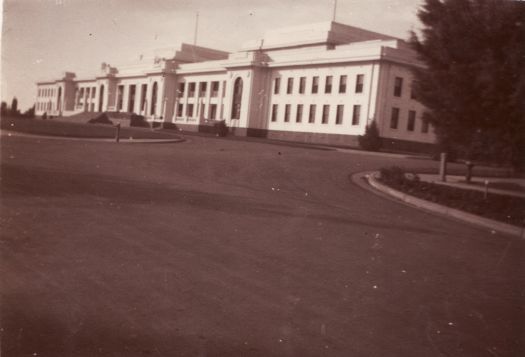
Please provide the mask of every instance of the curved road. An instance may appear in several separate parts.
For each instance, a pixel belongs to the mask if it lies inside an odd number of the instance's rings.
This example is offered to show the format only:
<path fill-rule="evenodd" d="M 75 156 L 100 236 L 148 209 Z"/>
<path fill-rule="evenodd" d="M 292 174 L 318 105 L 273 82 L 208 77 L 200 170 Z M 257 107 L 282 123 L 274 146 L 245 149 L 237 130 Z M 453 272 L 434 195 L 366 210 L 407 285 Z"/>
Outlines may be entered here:
<path fill-rule="evenodd" d="M 423 212 L 377 196 L 354 185 L 349 179 L 350 174 L 394 164 L 420 169 L 435 168 L 436 162 L 302 148 L 249 141 L 194 137 L 181 144 L 138 144 L 134 145 L 13 137 L 2 137 L 1 276 L 2 356 L 416 356 L 523 356 L 525 311 L 524 241 Z"/>

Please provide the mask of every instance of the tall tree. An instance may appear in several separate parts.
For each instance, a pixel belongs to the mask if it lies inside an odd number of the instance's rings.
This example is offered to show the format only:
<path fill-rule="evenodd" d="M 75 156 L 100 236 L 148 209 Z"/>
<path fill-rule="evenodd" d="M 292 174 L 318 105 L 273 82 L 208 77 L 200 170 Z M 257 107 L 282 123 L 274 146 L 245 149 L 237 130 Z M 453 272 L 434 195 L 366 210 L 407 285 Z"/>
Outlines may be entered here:
<path fill-rule="evenodd" d="M 12 100 L 12 102 L 10 110 L 12 115 L 18 115 L 18 101 L 16 97 L 15 96 Z"/>
<path fill-rule="evenodd" d="M 525 3 L 520 1 L 500 0 L 425 0 L 417 14 L 423 25 L 420 35 L 412 32 L 411 43 L 426 67 L 415 71 L 415 90 L 418 98 L 429 110 L 426 117 L 433 125 L 441 145 L 456 152 L 465 158 L 498 161 L 518 167 L 525 161 Z"/>
<path fill-rule="evenodd" d="M 8 107 L 6 102 L 2 100 L 0 110 L 0 115 L 3 116 L 7 115 L 8 113 Z"/>

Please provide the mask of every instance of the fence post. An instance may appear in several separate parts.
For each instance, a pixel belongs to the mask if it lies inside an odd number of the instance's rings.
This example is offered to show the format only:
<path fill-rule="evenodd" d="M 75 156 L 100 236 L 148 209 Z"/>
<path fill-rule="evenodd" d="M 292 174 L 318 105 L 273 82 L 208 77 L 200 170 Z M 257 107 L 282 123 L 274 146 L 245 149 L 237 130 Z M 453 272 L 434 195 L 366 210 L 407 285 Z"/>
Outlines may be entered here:
<path fill-rule="evenodd" d="M 440 166 L 439 173 L 440 181 L 445 182 L 446 182 L 447 166 L 447 153 L 443 152 L 440 155 Z"/>
<path fill-rule="evenodd" d="M 120 137 L 120 131 L 121 125 L 119 122 L 117 125 L 116 123 L 116 128 L 115 139 L 117 143 L 119 143 Z"/>

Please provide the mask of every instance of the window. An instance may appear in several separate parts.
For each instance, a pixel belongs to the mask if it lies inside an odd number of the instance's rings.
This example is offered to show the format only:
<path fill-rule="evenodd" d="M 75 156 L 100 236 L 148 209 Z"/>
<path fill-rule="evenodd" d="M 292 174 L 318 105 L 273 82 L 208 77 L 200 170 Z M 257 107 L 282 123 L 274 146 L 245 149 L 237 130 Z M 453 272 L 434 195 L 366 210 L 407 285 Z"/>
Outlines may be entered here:
<path fill-rule="evenodd" d="M 177 97 L 182 97 L 184 96 L 185 88 L 185 84 L 186 83 L 182 82 L 178 84 L 177 95 Z"/>
<path fill-rule="evenodd" d="M 314 94 L 318 93 L 319 82 L 319 78 L 318 76 L 314 76 L 312 82 L 312 94 Z"/>
<path fill-rule="evenodd" d="M 325 85 L 325 93 L 331 93 L 332 89 L 332 83 L 333 77 L 331 76 L 326 76 Z"/>
<path fill-rule="evenodd" d="M 303 110 L 303 106 L 304 105 L 300 104 L 298 106 L 297 104 L 296 119 L 296 123 L 300 123 L 302 122 Z"/>
<path fill-rule="evenodd" d="M 403 79 L 404 78 L 398 77 L 395 78 L 394 87 L 394 96 L 399 97 L 401 97 L 402 93 Z"/>
<path fill-rule="evenodd" d="M 401 109 L 393 107 L 392 110 L 391 117 L 390 128 L 394 129 L 398 129 L 399 115 L 400 110 Z"/>
<path fill-rule="evenodd" d="M 278 104 L 273 104 L 272 109 L 271 120 L 272 122 L 276 122 L 277 121 L 278 109 Z"/>
<path fill-rule="evenodd" d="M 280 83 L 281 79 L 280 77 L 276 77 L 274 81 L 274 94 L 279 94 L 280 90 Z"/>
<path fill-rule="evenodd" d="M 77 105 L 81 104 L 81 101 L 84 96 L 84 88 L 80 88 L 79 93 L 79 95 L 77 99 Z"/>
<path fill-rule="evenodd" d="M 216 119 L 217 117 L 217 104 L 212 104 L 210 105 L 210 109 L 209 118 L 212 119 Z M 218 82 L 216 82 L 217 84 L 217 89 L 218 87 Z"/>
<path fill-rule="evenodd" d="M 199 97 L 202 97 L 206 95 L 207 87 L 207 82 L 201 82 L 199 85 Z"/>
<path fill-rule="evenodd" d="M 127 111 L 131 113 L 134 112 L 135 101 L 136 85 L 130 85 L 129 89 L 128 104 L 128 109 Z"/>
<path fill-rule="evenodd" d="M 409 112 L 407 124 L 407 131 L 414 131 L 415 127 L 416 112 L 412 110 L 409 111 Z"/>
<path fill-rule="evenodd" d="M 323 105 L 322 120 L 322 124 L 327 124 L 329 119 L 329 112 L 330 106 L 328 105 Z"/>
<path fill-rule="evenodd" d="M 429 123 L 427 119 L 422 119 L 422 123 L 421 132 L 424 133 L 428 133 L 429 129 Z"/>
<path fill-rule="evenodd" d="M 309 115 L 309 119 L 308 121 L 309 123 L 313 123 L 315 122 L 316 110 L 316 106 L 315 104 L 311 104 L 310 107 Z"/>
<path fill-rule="evenodd" d="M 362 93 L 363 91 L 364 80 L 364 76 L 363 74 L 359 74 L 356 76 L 356 80 L 355 93 Z"/>
<path fill-rule="evenodd" d="M 344 105 L 337 105 L 336 122 L 338 125 L 343 123 Z"/>
<path fill-rule="evenodd" d="M 241 107 L 242 98 L 243 86 L 243 82 L 241 77 L 239 77 L 235 80 L 234 85 L 233 91 L 232 108 L 232 114 L 231 118 L 234 119 L 240 119 Z"/>
<path fill-rule="evenodd" d="M 141 112 L 146 110 L 146 100 L 147 88 L 147 84 L 142 84 L 141 95 L 141 101 L 140 110 Z"/>
<path fill-rule="evenodd" d="M 219 92 L 219 82 L 217 81 L 215 81 L 211 83 L 211 97 L 217 97 Z"/>
<path fill-rule="evenodd" d="M 285 107 L 285 111 L 284 122 L 289 122 L 290 116 L 291 105 L 290 104 L 286 104 Z"/>
<path fill-rule="evenodd" d="M 361 105 L 355 105 L 353 106 L 352 121 L 352 125 L 359 125 L 360 121 L 360 119 Z"/>
<path fill-rule="evenodd" d="M 182 117 L 183 115 L 183 110 L 184 106 L 183 103 L 178 103 L 177 108 L 177 117 Z"/>
<path fill-rule="evenodd" d="M 98 111 L 101 112 L 103 111 L 104 97 L 104 85 L 102 85 L 100 86 L 99 95 L 99 106 Z"/>
<path fill-rule="evenodd" d="M 95 98 L 96 91 L 96 87 L 92 87 L 91 95 L 93 99 L 94 98 Z M 60 88 L 58 89 L 60 90 Z M 60 93 L 60 91 L 58 92 Z"/>
<path fill-rule="evenodd" d="M 302 94 L 306 93 L 305 92 L 306 81 L 306 77 L 300 77 L 299 89 L 299 93 Z"/>
<path fill-rule="evenodd" d="M 194 107 L 194 105 L 190 103 L 191 104 L 187 104 L 186 116 L 189 117 L 193 117 Z"/>
<path fill-rule="evenodd" d="M 150 115 L 156 115 L 157 102 L 158 90 L 158 86 L 157 82 L 154 82 L 153 85 L 152 90 L 150 107 L 151 107 Z"/>
<path fill-rule="evenodd" d="M 346 75 L 342 75 L 340 76 L 339 85 L 339 93 L 346 93 L 347 81 L 347 77 Z"/>
<path fill-rule="evenodd" d="M 415 83 L 416 82 L 412 81 L 410 89 L 410 98 L 412 99 L 416 99 L 415 88 L 414 89 L 415 85 Z"/>
<path fill-rule="evenodd" d="M 123 85 L 119 85 L 117 89 L 117 111 L 119 111 L 123 109 L 123 97 L 124 87 Z M 89 88 L 87 88 L 86 91 L 86 97 L 89 97 Z"/>
<path fill-rule="evenodd" d="M 292 94 L 293 90 L 293 78 L 288 78 L 287 85 L 287 94 Z"/>
<path fill-rule="evenodd" d="M 188 97 L 194 97 L 195 95 L 195 90 L 196 84 L 194 82 L 190 82 L 192 83 L 189 83 L 188 88 Z"/>
<path fill-rule="evenodd" d="M 206 109 L 206 104 L 202 104 L 200 108 L 200 114 L 199 112 L 200 117 L 205 117 Z"/>

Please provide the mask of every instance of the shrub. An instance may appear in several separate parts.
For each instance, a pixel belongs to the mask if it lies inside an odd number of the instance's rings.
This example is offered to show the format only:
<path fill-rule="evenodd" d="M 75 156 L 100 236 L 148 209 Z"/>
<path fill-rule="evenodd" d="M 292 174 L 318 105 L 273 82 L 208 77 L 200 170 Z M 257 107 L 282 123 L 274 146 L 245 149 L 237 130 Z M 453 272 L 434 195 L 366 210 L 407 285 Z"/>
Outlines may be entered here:
<path fill-rule="evenodd" d="M 400 187 L 409 186 L 416 182 L 419 182 L 420 180 L 418 175 L 414 173 L 408 172 L 403 168 L 398 166 L 392 166 L 388 168 L 381 168 L 380 173 L 381 181 L 389 185 L 396 187 Z"/>
<path fill-rule="evenodd" d="M 44 112 L 42 115 L 42 120 L 46 120 L 47 118 L 47 112 Z"/>
<path fill-rule="evenodd" d="M 91 124 L 98 124 L 113 125 L 113 122 L 111 121 L 106 113 L 102 113 L 96 117 L 89 120 L 88 123 Z"/>
<path fill-rule="evenodd" d="M 222 137 L 227 136 L 228 132 L 228 128 L 224 120 L 222 120 L 214 123 L 214 127 L 216 135 Z"/>
<path fill-rule="evenodd" d="M 176 124 L 169 122 L 163 122 L 162 124 L 162 128 L 165 129 L 172 130 L 176 130 L 178 131 L 179 129 Z"/>
<path fill-rule="evenodd" d="M 377 126 L 376 122 L 372 120 L 372 123 L 365 128 L 365 134 L 358 137 L 359 146 L 363 149 L 369 151 L 379 151 L 382 145 L 381 140 Z"/>
<path fill-rule="evenodd" d="M 132 114 L 130 118 L 130 126 L 135 127 L 150 127 L 149 123 L 145 120 L 144 116 L 140 115 Z"/>

